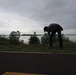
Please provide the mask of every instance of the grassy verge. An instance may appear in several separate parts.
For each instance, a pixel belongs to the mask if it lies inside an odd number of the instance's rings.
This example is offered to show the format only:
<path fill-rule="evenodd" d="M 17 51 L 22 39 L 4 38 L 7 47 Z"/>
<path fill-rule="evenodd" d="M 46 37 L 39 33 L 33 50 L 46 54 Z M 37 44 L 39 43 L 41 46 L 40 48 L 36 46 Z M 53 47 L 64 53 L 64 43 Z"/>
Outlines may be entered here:
<path fill-rule="evenodd" d="M 59 44 L 58 43 L 54 43 L 52 48 L 49 48 L 48 45 L 40 45 L 42 44 L 38 45 L 33 45 L 35 44 L 31 45 L 25 45 L 27 44 L 17 46 L 15 45 L 0 45 L 0 51 L 13 51 L 26 52 L 43 52 L 56 53 L 76 53 L 76 43 L 71 42 L 67 43 L 68 42 L 64 43 L 64 45 L 63 49 L 59 49 Z"/>

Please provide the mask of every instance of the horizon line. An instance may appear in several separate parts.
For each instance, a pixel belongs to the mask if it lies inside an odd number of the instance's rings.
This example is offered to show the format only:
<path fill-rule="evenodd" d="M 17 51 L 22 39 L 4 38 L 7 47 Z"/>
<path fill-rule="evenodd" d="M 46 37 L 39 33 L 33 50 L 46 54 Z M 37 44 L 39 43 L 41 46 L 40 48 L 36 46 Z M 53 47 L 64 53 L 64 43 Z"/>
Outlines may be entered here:
<path fill-rule="evenodd" d="M 35 34 L 22 34 L 19 36 L 33 36 Z M 64 34 L 62 35 L 71 36 L 76 36 L 76 34 Z M 36 34 L 36 36 L 43 36 L 45 34 Z M 4 34 L 0 34 L 0 36 L 10 36 L 5 34 Z"/>

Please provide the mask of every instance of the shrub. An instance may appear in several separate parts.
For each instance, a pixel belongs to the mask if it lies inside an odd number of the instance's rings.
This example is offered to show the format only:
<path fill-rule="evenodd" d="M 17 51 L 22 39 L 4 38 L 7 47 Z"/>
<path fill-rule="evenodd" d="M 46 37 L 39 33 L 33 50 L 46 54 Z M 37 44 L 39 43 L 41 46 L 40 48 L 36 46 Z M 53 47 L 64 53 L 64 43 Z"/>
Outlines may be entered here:
<path fill-rule="evenodd" d="M 29 40 L 29 44 L 40 44 L 40 40 L 39 39 L 36 35 L 36 33 L 35 31 L 33 36 L 32 34 Z"/>
<path fill-rule="evenodd" d="M 41 38 L 41 43 L 44 44 L 48 44 L 49 40 L 48 34 L 46 32 Z M 52 37 L 52 42 L 55 43 L 60 40 L 58 38 L 58 37 L 59 36 L 55 34 L 53 38 Z M 62 34 L 62 38 L 63 42 L 70 42 L 69 38 L 64 36 L 64 34 Z"/>
<path fill-rule="evenodd" d="M 64 33 L 63 35 L 62 33 L 62 38 L 64 42 L 71 42 L 69 39 L 69 37 L 65 37 Z"/>
<path fill-rule="evenodd" d="M 10 45 L 11 44 L 19 45 L 20 32 L 18 30 L 17 32 L 13 31 L 12 31 L 9 36 Z"/>
<path fill-rule="evenodd" d="M 45 33 L 41 38 L 41 44 L 48 44 L 49 38 L 47 33 Z"/>
<path fill-rule="evenodd" d="M 8 45 L 9 43 L 9 39 L 4 36 L 6 35 L 0 35 L 0 45 Z"/>

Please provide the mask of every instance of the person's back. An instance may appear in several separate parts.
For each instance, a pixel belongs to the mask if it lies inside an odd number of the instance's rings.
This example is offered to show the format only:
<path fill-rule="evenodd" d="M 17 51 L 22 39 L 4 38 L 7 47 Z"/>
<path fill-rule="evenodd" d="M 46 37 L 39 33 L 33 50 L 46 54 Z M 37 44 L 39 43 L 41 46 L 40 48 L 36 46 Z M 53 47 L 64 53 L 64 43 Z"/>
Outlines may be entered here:
<path fill-rule="evenodd" d="M 48 30 L 49 32 L 58 31 L 63 31 L 63 29 L 59 24 L 53 23 L 48 26 Z"/>

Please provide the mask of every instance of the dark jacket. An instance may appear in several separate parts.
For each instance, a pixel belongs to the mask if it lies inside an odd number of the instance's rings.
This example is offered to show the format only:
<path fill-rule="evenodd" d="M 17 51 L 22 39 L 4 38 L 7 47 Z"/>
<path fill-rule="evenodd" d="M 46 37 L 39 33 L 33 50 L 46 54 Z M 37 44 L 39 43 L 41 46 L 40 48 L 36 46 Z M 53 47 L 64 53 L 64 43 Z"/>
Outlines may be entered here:
<path fill-rule="evenodd" d="M 63 31 L 63 29 L 59 24 L 53 23 L 49 25 L 47 30 L 48 32 L 59 31 Z"/>

